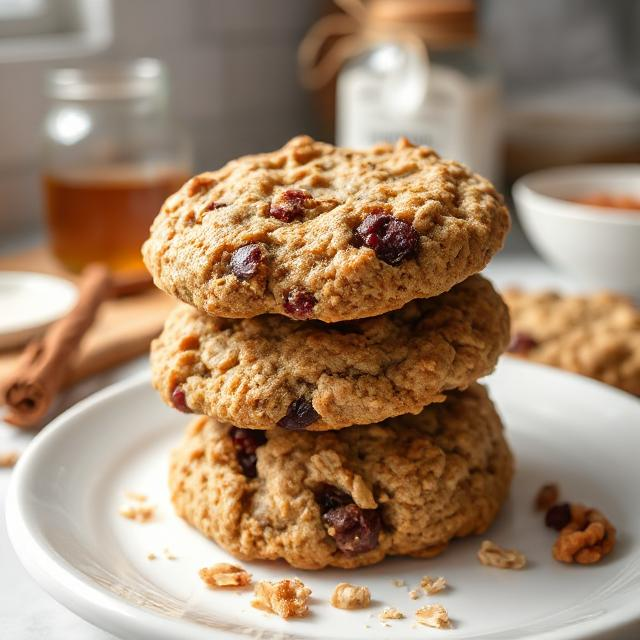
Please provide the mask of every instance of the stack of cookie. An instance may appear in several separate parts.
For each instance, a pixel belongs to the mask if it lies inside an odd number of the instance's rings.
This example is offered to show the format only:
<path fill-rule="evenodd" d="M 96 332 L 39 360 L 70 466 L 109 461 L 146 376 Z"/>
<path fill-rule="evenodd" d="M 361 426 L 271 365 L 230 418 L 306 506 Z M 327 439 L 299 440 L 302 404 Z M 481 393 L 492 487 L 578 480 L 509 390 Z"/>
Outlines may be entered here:
<path fill-rule="evenodd" d="M 512 458 L 498 416 L 484 389 L 474 381 L 490 372 L 509 341 L 508 311 L 490 284 L 477 274 L 501 246 L 509 227 L 508 212 L 490 183 L 456 163 L 443 161 L 432 151 L 406 142 L 354 152 L 298 136 L 279 151 L 234 160 L 219 171 L 197 175 L 165 203 L 142 253 L 158 287 L 186 303 L 176 308 L 151 350 L 153 383 L 166 402 L 180 411 L 198 414 L 172 458 L 170 476 L 172 499 L 178 514 L 237 557 L 250 560 L 283 558 L 297 568 L 353 567 L 371 564 L 392 553 L 428 557 L 441 552 L 452 538 L 482 532 L 490 525 L 507 493 L 512 475 Z"/>

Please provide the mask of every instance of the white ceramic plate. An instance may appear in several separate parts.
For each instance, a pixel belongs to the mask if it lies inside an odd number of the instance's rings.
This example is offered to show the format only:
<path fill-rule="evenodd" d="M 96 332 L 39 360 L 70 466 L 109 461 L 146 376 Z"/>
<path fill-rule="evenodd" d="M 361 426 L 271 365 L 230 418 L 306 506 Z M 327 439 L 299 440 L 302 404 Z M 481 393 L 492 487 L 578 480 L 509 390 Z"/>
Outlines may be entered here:
<path fill-rule="evenodd" d="M 531 564 L 524 571 L 507 571 L 483 567 L 474 556 L 482 537 L 453 542 L 444 554 L 432 560 L 391 559 L 372 567 L 357 570 L 297 571 L 282 563 L 243 563 L 258 580 L 299 575 L 313 590 L 312 615 L 306 619 L 285 621 L 250 607 L 250 590 L 229 592 L 208 590 L 196 575 L 200 567 L 232 558 L 173 515 L 166 489 L 167 454 L 180 437 L 185 417 L 163 406 L 144 376 L 116 385 L 73 407 L 39 435 L 15 468 L 8 503 L 9 534 L 20 558 L 36 580 L 60 602 L 93 623 L 125 638 L 164 640 L 226 638 L 427 638 L 604 638 L 639 632 L 640 604 L 640 404 L 636 399 L 592 381 L 543 367 L 505 359 L 488 383 L 504 418 L 519 462 L 511 498 L 487 536 L 500 544 L 522 549 Z M 532 511 L 531 501 L 539 486 L 550 481 L 559 481 L 564 496 L 602 508 L 621 531 L 615 552 L 598 566 L 566 566 L 553 561 L 550 552 L 555 533 L 543 527 L 542 516 Z M 369 586 L 375 601 L 370 610 L 340 612 L 326 603 L 334 586 L 343 580 Z M 158 504 L 158 522 L 140 525 L 117 515 L 126 490 L 144 491 Z M 449 632 L 413 626 L 413 614 L 420 605 L 436 601 L 447 607 L 456 627 Z M 424 575 L 445 576 L 452 587 L 435 597 L 412 601 L 406 592 Z M 374 617 L 385 606 L 395 606 L 409 616 L 385 627 Z M 392 579 L 405 579 L 408 587 L 394 587 Z M 165 547 L 178 558 L 172 561 L 163 557 Z M 159 557 L 148 561 L 150 551 Z"/>
<path fill-rule="evenodd" d="M 67 313 L 77 300 L 77 289 L 70 281 L 50 275 L 28 272 L 0 271 L 0 350 L 18 346 L 44 330 L 47 326 Z"/>

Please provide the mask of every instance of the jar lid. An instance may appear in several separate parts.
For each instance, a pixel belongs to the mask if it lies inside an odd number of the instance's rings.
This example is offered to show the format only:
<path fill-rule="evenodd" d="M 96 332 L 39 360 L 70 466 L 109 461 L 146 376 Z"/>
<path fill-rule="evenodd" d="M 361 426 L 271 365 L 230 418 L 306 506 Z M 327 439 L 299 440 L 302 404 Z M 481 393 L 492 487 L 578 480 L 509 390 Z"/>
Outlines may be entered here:
<path fill-rule="evenodd" d="M 375 28 L 402 28 L 415 33 L 424 39 L 429 46 L 450 46 L 473 41 L 477 36 L 476 21 L 476 5 L 474 0 L 372 0 L 367 6 L 367 20 Z"/>
<path fill-rule="evenodd" d="M 62 100 L 114 100 L 144 98 L 164 94 L 166 85 L 166 74 L 164 66 L 159 60 L 151 58 L 141 58 L 134 61 L 101 63 L 80 68 L 66 68 L 56 69 L 47 74 L 46 93 L 51 98 Z"/>

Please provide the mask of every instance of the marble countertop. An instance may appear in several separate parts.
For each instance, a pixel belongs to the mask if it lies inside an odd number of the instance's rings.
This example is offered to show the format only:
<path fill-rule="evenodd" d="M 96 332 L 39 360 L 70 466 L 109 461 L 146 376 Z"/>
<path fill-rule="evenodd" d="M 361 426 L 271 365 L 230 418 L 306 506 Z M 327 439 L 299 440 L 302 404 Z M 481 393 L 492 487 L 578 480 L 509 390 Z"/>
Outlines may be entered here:
<path fill-rule="evenodd" d="M 98 629 L 71 613 L 42 590 L 23 569 L 8 540 L 5 520 L 3 516 L 0 520 L 0 638 L 11 640 L 114 640 L 114 636 Z M 516 235 L 506 250 L 493 261 L 485 273 L 500 287 L 504 287 L 517 284 L 527 288 L 553 287 L 565 290 L 577 289 L 576 285 L 554 272 L 537 259 L 526 247 L 521 238 Z M 100 388 L 134 373 L 147 366 L 145 358 L 141 358 L 135 362 L 89 381 L 73 389 L 63 400 L 67 406 Z M 31 436 L 11 428 L 0 421 L 0 450 L 21 450 L 26 447 Z M 3 514 L 11 471 L 6 469 L 0 469 L 0 510 Z M 640 627 L 628 637 L 640 637 Z"/>

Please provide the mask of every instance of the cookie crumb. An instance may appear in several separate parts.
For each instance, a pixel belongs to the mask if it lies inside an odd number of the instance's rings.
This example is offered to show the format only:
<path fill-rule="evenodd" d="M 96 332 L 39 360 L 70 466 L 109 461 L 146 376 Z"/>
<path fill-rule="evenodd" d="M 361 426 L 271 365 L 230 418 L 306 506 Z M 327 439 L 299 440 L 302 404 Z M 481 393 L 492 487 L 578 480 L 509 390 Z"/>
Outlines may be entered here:
<path fill-rule="evenodd" d="M 383 621 L 388 620 L 394 619 L 393 620 L 401 619 L 405 618 L 405 615 L 397 609 L 393 607 L 386 607 L 378 616 L 379 620 Z"/>
<path fill-rule="evenodd" d="M 433 595 L 442 591 L 447 587 L 447 583 L 444 577 L 441 576 L 436 578 L 435 579 L 429 576 L 423 576 L 420 585 L 426 595 Z"/>
<path fill-rule="evenodd" d="M 118 513 L 123 517 L 140 523 L 147 523 L 154 519 L 156 510 L 155 506 L 143 503 L 135 504 L 128 503 L 121 506 Z"/>
<path fill-rule="evenodd" d="M 0 452 L 0 468 L 10 468 L 14 467 L 17 462 L 19 458 L 19 453 L 16 451 L 8 451 L 6 452 Z"/>
<path fill-rule="evenodd" d="M 176 557 L 168 548 L 164 548 L 166 549 L 163 549 L 163 554 L 165 558 L 165 559 L 170 560 L 172 561 L 177 559 L 177 555 Z"/>
<path fill-rule="evenodd" d="M 402 579 L 394 579 L 393 581 L 392 579 L 392 584 L 396 587 L 402 587 L 406 586 L 406 581 Z"/>
<path fill-rule="evenodd" d="M 442 605 L 436 604 L 427 605 L 418 609 L 415 614 L 415 618 L 418 623 L 425 626 L 442 629 L 451 628 L 451 622 L 447 610 Z"/>
<path fill-rule="evenodd" d="M 136 502 L 145 502 L 148 500 L 148 496 L 142 493 L 132 491 L 125 492 L 125 497 L 129 500 Z"/>
<path fill-rule="evenodd" d="M 157 555 L 154 553 L 152 552 L 147 555 L 147 560 L 152 561 L 157 559 Z"/>
<path fill-rule="evenodd" d="M 251 601 L 252 606 L 278 615 L 283 618 L 296 617 L 304 617 L 309 613 L 308 603 L 311 590 L 307 587 L 297 578 L 284 579 L 277 582 L 261 581 L 256 584 L 254 590 L 255 599 Z"/>
<path fill-rule="evenodd" d="M 591 564 L 597 563 L 606 555 L 612 551 L 616 540 L 616 529 L 606 517 L 598 510 L 579 504 L 570 504 L 570 520 L 561 530 L 552 550 L 553 556 L 556 560 L 566 563 Z"/>
<path fill-rule="evenodd" d="M 537 511 L 547 511 L 552 506 L 558 502 L 560 494 L 558 485 L 554 483 L 546 484 L 541 487 L 536 495 L 534 502 L 534 509 Z"/>
<path fill-rule="evenodd" d="M 367 587 L 349 584 L 344 582 L 338 584 L 333 591 L 330 602 L 333 607 L 341 609 L 362 609 L 368 607 L 371 601 L 371 596 L 370 591 Z"/>
<path fill-rule="evenodd" d="M 477 554 L 478 558 L 483 565 L 503 569 L 523 569 L 526 565 L 526 557 L 520 552 L 514 549 L 507 549 L 503 548 L 489 540 L 484 540 Z"/>
<path fill-rule="evenodd" d="M 413 600 L 418 600 L 416 599 L 420 598 L 421 594 L 418 590 L 414 589 L 413 589 L 408 592 L 409 597 Z"/>
<path fill-rule="evenodd" d="M 210 588 L 223 587 L 238 587 L 250 585 L 252 576 L 242 568 L 228 563 L 218 563 L 210 567 L 206 567 L 199 570 L 199 575 L 203 582 Z"/>

